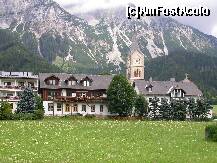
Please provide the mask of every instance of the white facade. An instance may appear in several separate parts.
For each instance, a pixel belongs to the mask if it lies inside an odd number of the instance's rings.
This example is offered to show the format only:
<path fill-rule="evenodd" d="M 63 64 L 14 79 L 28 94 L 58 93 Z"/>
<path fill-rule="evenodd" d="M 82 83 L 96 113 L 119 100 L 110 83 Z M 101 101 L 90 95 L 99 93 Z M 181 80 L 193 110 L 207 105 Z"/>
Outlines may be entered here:
<path fill-rule="evenodd" d="M 28 86 L 28 87 L 32 87 L 33 91 L 33 92 L 38 93 L 38 76 L 36 75 L 32 75 L 32 73 L 30 72 L 2 72 L 1 70 L 0 75 L 0 99 L 4 101 L 8 101 L 13 107 L 13 112 L 16 110 L 18 101 L 19 101 L 19 95 L 22 91 L 23 93 L 24 88 Z"/>
<path fill-rule="evenodd" d="M 105 103 L 94 103 L 90 104 L 84 103 L 77 103 L 75 104 L 63 102 L 45 101 L 43 101 L 43 105 L 45 109 L 45 115 L 48 116 L 59 116 L 70 115 L 74 115 L 78 113 L 82 114 L 83 115 L 91 114 L 100 116 L 104 116 L 111 115 L 108 111 L 108 109 Z M 53 104 L 53 109 L 52 109 L 51 105 L 52 106 Z M 68 109 L 67 107 L 68 104 Z"/>

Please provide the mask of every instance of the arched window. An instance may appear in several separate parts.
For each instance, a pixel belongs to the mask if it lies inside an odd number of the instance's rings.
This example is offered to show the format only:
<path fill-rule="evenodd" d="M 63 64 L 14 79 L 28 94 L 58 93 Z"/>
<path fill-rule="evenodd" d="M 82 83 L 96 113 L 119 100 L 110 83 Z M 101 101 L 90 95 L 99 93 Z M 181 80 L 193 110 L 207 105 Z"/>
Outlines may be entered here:
<path fill-rule="evenodd" d="M 137 69 L 134 71 L 134 77 L 141 77 L 141 70 Z"/>

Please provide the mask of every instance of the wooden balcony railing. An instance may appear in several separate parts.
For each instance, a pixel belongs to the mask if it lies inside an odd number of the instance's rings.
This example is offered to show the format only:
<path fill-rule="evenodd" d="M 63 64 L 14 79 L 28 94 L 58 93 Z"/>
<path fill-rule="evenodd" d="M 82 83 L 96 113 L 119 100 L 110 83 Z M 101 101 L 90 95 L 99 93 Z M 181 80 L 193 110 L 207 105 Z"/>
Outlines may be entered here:
<path fill-rule="evenodd" d="M 85 101 L 83 102 L 92 101 L 105 101 L 106 99 L 106 97 L 101 97 L 103 96 L 97 97 L 92 97 L 94 96 L 90 97 L 77 97 L 63 96 L 58 96 L 54 97 L 55 102 L 56 101 L 60 101 L 73 102 L 80 102 Z"/>
<path fill-rule="evenodd" d="M 9 86 L 0 86 L 1 89 L 16 89 L 23 90 L 27 87 L 23 86 L 17 86 L 9 85 L 11 86 L 7 85 Z M 36 87 L 30 87 L 34 90 L 38 90 L 38 88 Z"/>

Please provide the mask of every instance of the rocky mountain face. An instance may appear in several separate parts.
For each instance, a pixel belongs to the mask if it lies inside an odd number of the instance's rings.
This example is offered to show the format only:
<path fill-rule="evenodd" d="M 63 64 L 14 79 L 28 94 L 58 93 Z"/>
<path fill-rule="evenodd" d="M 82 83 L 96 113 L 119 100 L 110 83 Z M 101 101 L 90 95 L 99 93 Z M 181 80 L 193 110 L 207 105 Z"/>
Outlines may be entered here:
<path fill-rule="evenodd" d="M 216 56 L 217 52 L 217 38 L 206 35 L 191 27 L 182 24 L 170 18 L 154 17 L 147 17 L 140 20 L 128 20 L 125 15 L 125 8 L 120 8 L 116 9 L 96 11 L 80 15 L 71 15 L 62 8 L 55 2 L 51 0 L 0 0 L 0 28 L 6 28 L 18 33 L 20 38 L 25 46 L 33 54 L 41 56 L 49 62 L 56 65 L 65 71 L 72 72 L 92 73 L 105 72 L 114 72 L 124 70 L 126 59 L 133 41 L 133 37 L 137 35 L 139 46 L 147 61 L 160 56 L 166 56 L 171 54 L 176 51 L 183 50 L 202 53 L 209 56 Z"/>

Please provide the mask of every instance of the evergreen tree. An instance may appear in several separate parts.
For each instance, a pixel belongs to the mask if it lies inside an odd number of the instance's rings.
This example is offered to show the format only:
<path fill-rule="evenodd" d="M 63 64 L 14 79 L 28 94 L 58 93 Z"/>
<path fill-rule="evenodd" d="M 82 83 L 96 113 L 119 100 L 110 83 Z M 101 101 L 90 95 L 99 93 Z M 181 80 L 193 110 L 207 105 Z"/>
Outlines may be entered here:
<path fill-rule="evenodd" d="M 172 114 L 172 110 L 169 103 L 168 104 L 168 100 L 165 98 L 163 98 L 161 102 L 161 105 L 159 107 L 159 112 L 161 116 L 161 118 L 167 120 L 171 120 Z"/>
<path fill-rule="evenodd" d="M 35 111 L 34 113 L 35 119 L 43 119 L 44 117 L 44 109 L 43 102 L 40 96 L 36 96 L 35 98 L 36 102 Z"/>
<path fill-rule="evenodd" d="M 135 112 L 138 116 L 142 117 L 147 114 L 148 110 L 148 103 L 144 96 L 142 95 L 138 95 L 135 101 L 135 106 L 134 104 L 135 108 Z"/>
<path fill-rule="evenodd" d="M 159 99 L 156 97 L 155 97 L 150 101 L 151 103 L 149 109 L 151 116 L 151 118 L 156 119 L 154 120 L 159 119 L 160 119 L 161 115 L 159 113 Z"/>
<path fill-rule="evenodd" d="M 186 119 L 187 109 L 187 102 L 184 100 L 177 100 L 173 99 L 171 102 L 171 106 L 173 114 L 172 117 L 173 120 L 179 120 L 184 121 Z"/>
<path fill-rule="evenodd" d="M 212 107 L 207 100 L 203 99 L 198 99 L 197 102 L 197 118 L 202 120 L 207 118 L 210 113 L 209 113 L 212 109 Z"/>
<path fill-rule="evenodd" d="M 132 109 L 135 101 L 136 95 L 134 88 L 133 88 L 125 77 L 121 75 L 116 75 L 113 79 L 107 91 L 108 108 L 111 113 L 117 114 L 121 116 L 128 116 L 132 114 Z"/>
<path fill-rule="evenodd" d="M 12 115 L 12 108 L 11 104 L 5 101 L 2 101 L 0 104 L 0 120 L 7 120 L 11 119 Z"/>
<path fill-rule="evenodd" d="M 25 88 L 25 90 L 21 93 L 20 97 L 20 101 L 18 102 L 17 109 L 17 113 L 34 113 L 35 108 L 36 104 L 35 96 L 31 88 Z"/>
<path fill-rule="evenodd" d="M 187 111 L 190 117 L 190 119 L 196 119 L 197 115 L 197 106 L 194 99 L 192 98 L 191 97 L 188 101 L 188 105 L 187 109 L 188 107 Z"/>

